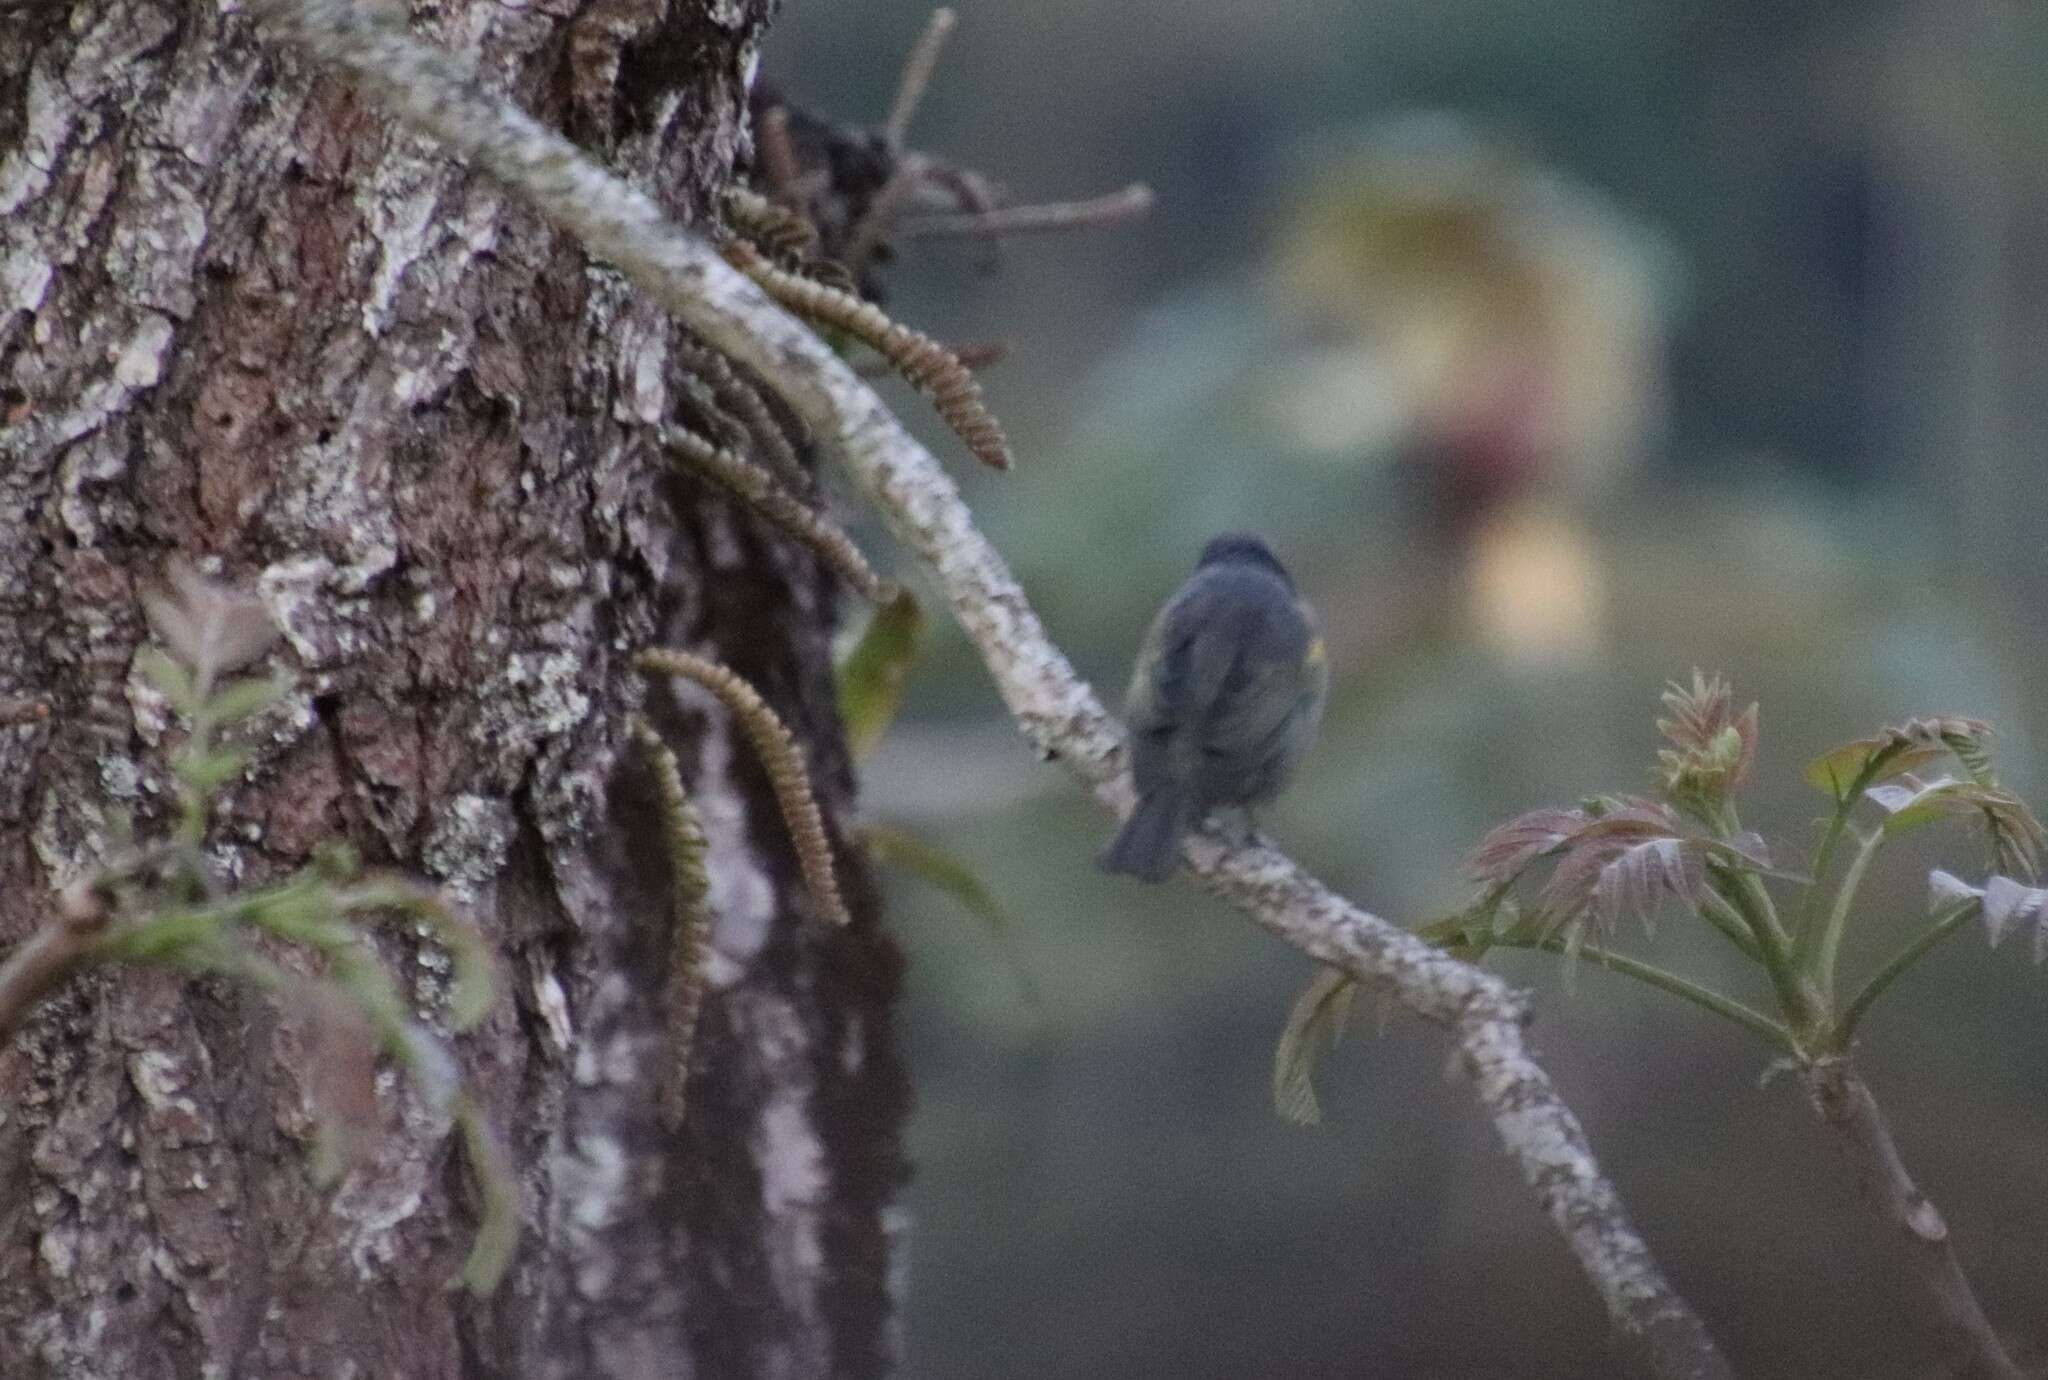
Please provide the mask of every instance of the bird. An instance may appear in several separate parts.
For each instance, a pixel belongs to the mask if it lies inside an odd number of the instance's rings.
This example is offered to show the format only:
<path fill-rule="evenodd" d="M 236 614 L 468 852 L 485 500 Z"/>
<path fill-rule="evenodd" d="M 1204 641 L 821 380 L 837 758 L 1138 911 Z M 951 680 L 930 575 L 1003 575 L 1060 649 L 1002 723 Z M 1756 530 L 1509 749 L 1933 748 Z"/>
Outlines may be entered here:
<path fill-rule="evenodd" d="M 1173 873 L 1183 837 L 1218 806 L 1253 806 L 1279 793 L 1319 727 L 1328 688 L 1327 654 L 1317 620 L 1274 551 L 1257 535 L 1235 532 L 1216 536 L 1203 548 L 1195 569 L 1158 612 L 1137 654 L 1127 700 L 1131 761 L 1138 800 L 1135 809 L 1097 859 L 1102 870 L 1160 883 Z"/>

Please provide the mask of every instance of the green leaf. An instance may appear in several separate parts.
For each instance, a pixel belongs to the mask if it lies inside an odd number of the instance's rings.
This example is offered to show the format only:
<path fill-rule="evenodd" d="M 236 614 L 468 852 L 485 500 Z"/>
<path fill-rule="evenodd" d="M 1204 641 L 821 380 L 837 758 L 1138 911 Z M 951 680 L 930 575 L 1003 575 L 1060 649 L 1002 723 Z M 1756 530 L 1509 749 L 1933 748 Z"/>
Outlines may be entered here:
<path fill-rule="evenodd" d="M 289 682 L 281 677 L 249 677 L 232 681 L 218 689 L 208 700 L 206 710 L 215 723 L 235 723 L 260 711 L 276 701 L 289 689 Z"/>
<path fill-rule="evenodd" d="M 455 1119 L 481 1200 L 477 1233 L 458 1279 L 461 1286 L 480 1297 L 494 1292 L 513 1260 L 521 1228 L 522 1194 L 508 1155 L 471 1097 L 465 1093 L 455 1101 Z"/>
<path fill-rule="evenodd" d="M 856 760 L 866 758 L 877 746 L 899 713 L 910 672 L 921 654 L 924 618 L 915 598 L 906 589 L 876 610 L 858 642 L 837 669 L 838 697 L 848 748 Z"/>
<path fill-rule="evenodd" d="M 174 910 L 155 914 L 143 921 L 114 930 L 99 942 L 95 952 L 104 961 L 176 962 L 183 951 L 212 946 L 221 936 L 223 916 L 217 909 L 208 908 L 197 910 Z"/>
<path fill-rule="evenodd" d="M 1863 795 L 1887 813 L 1882 828 L 1887 836 L 1895 836 L 1932 820 L 1959 815 L 1978 815 L 1988 831 L 1996 866 L 2031 877 L 2037 873 L 2043 848 L 2048 846 L 2048 835 L 2027 805 L 2009 790 L 1973 780 L 1943 777 L 1927 783 L 1907 775 L 1899 782 L 1871 786 Z"/>
<path fill-rule="evenodd" d="M 1951 754 L 1979 784 L 1994 785 L 1988 747 L 1990 729 L 1983 721 L 1956 716 L 1928 716 L 1883 729 L 1879 734 L 1840 746 L 1812 761 L 1804 774 L 1808 783 L 1845 805 L 1868 786 L 1894 777 Z"/>
<path fill-rule="evenodd" d="M 224 747 L 181 758 L 176 767 L 177 775 L 197 797 L 210 798 L 224 785 L 238 777 L 253 759 L 253 751 L 240 747 Z"/>
<path fill-rule="evenodd" d="M 1043 996 L 1012 943 L 1013 917 L 977 875 L 970 864 L 956 854 L 896 825 L 868 824 L 861 831 L 873 859 L 881 865 L 897 867 L 932 885 L 986 924 L 1006 955 L 1026 1006 L 1042 1008 Z"/>
<path fill-rule="evenodd" d="M 209 686 L 222 673 L 235 670 L 263 655 L 280 634 L 263 600 L 254 593 L 208 579 L 189 564 L 174 559 L 165 569 L 166 585 L 141 593 L 144 611 L 154 633 L 174 658 L 190 671 L 194 685 Z"/>
<path fill-rule="evenodd" d="M 1945 755 L 1946 749 L 1939 744 L 1910 746 L 1880 738 L 1859 739 L 1841 746 L 1813 760 L 1806 769 L 1805 778 L 1810 785 L 1829 794 L 1839 803 L 1851 799 L 1858 788 L 1898 775 Z"/>
<path fill-rule="evenodd" d="M 188 719 L 196 717 L 201 705 L 192 677 L 188 671 L 160 647 L 153 646 L 142 649 L 137 655 L 136 667 L 147 682 L 167 699 L 180 715 Z"/>
<path fill-rule="evenodd" d="M 1327 966 L 1320 968 L 1292 1008 L 1276 1047 L 1273 1072 L 1273 1096 L 1276 1112 L 1286 1121 L 1305 1126 L 1319 1124 L 1323 1116 L 1312 1082 L 1314 1063 L 1341 1038 L 1360 984 L 1342 970 Z"/>

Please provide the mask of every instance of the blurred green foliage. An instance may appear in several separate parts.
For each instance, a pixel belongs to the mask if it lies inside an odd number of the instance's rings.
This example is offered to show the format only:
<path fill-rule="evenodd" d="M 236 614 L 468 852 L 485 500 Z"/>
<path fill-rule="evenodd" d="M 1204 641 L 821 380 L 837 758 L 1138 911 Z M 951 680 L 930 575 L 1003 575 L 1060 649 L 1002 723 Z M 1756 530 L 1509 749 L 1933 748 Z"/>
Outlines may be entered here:
<path fill-rule="evenodd" d="M 1009 339 L 1013 353 L 984 382 L 1017 447 L 1016 471 L 960 479 L 1061 643 L 1113 702 L 1146 619 L 1212 531 L 1251 526 L 1274 540 L 1331 629 L 1333 700 L 1321 747 L 1261 823 L 1336 888 L 1404 923 L 1462 906 L 1461 858 L 1492 825 L 1536 804 L 1652 785 L 1654 693 L 1693 666 L 1720 668 L 1766 707 L 1747 823 L 1784 856 L 1805 855 L 1821 824 L 1797 767 L 1872 724 L 1950 712 L 1997 725 L 2004 782 L 2040 799 L 2048 588 L 2037 536 L 2046 269 L 2011 247 L 2047 215 L 2037 184 L 2048 39 L 2038 16 L 1927 5 L 1498 3 L 1046 3 L 965 6 L 915 138 L 1035 201 L 1146 179 L 1160 195 L 1148 221 L 1077 238 L 1014 243 L 986 275 L 978 251 L 911 244 L 887 273 L 894 313 L 944 340 Z M 929 1376 L 1619 1376 L 1600 1311 L 1460 1092 L 1441 1081 L 1441 1040 L 1405 1021 L 1337 1049 L 1319 1075 L 1327 1124 L 1305 1133 L 1269 1116 L 1272 1044 L 1310 966 L 1185 890 L 1106 881 L 1088 866 L 1109 824 L 1019 742 L 957 630 L 938 618 L 898 719 L 862 775 L 868 810 L 957 857 L 1005 908 L 1045 1008 L 1027 1009 L 990 935 L 910 878 L 888 885 L 914 966 L 906 1030 L 919 1091 L 908 1369 Z M 1749 1375 L 1905 1378 L 1916 1351 L 1803 1107 L 1747 1037 L 1591 968 L 1567 992 L 1542 955 L 1493 960 L 1539 992 L 1537 1042 L 1661 1258 Z M 1950 1219 L 1994 1317 L 2026 1335 L 2041 1284 L 2048 1059 L 2036 974 L 1958 945 L 1934 952 L 1862 1029 L 1863 1055 L 1911 1163 Z M 872 1 L 786 10 L 764 64 L 797 100 L 837 117 L 878 121 L 924 6 Z M 1927 871 L 1955 847 L 1944 825 L 1901 838 L 1862 883 L 1870 923 L 1847 937 L 1843 966 L 1866 972 L 1924 924 Z M 1709 932 L 1670 936 L 1673 961 L 1751 1002 L 1771 993 Z M 1312 254 L 1318 205 L 1365 234 Z M 1574 419 L 1619 418 L 1598 447 Z"/>

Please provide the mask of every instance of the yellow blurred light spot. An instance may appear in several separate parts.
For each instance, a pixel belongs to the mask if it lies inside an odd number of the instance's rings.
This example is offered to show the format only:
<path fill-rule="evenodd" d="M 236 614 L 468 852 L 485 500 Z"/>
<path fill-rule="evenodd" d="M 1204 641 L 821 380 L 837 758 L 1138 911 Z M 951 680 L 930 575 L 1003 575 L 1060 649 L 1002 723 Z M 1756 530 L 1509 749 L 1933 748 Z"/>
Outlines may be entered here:
<path fill-rule="evenodd" d="M 1516 504 L 1487 518 L 1474 530 L 1467 572 L 1467 604 L 1478 638 L 1489 648 L 1509 661 L 1525 664 L 1558 663 L 1590 655 L 1599 648 L 1606 601 L 1603 574 L 1589 532 L 1568 513 L 1540 503 Z"/>

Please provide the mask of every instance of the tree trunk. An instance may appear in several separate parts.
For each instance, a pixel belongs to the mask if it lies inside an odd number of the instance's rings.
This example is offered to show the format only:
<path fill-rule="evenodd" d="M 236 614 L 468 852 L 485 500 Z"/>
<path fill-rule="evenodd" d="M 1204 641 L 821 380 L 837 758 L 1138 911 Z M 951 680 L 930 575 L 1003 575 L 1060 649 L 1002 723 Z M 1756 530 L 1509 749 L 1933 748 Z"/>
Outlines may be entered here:
<path fill-rule="evenodd" d="M 369 861 L 421 873 L 463 899 L 502 957 L 500 1003 L 457 1053 L 522 1176 L 526 1226 L 514 1271 L 485 1301 L 445 1287 L 467 1247 L 475 1206 L 445 1124 L 400 1082 L 385 1089 L 386 1140 L 330 1194 L 311 1181 L 303 1022 L 266 996 L 155 971 L 100 970 L 65 987 L 0 1056 L 0 1369 L 11 1378 L 870 1376 L 894 1362 L 893 1228 L 907 1092 L 890 1025 L 900 966 L 856 857 L 838 853 L 855 925 L 829 933 L 818 922 L 761 768 L 711 700 L 662 688 L 645 702 L 678 754 L 707 830 L 715 947 L 684 1128 L 671 1135 L 658 1114 L 669 883 L 646 772 L 625 749 L 625 715 L 642 699 L 630 652 L 658 642 L 714 655 L 754 683 L 799 736 L 834 827 L 853 795 L 830 687 L 833 583 L 813 558 L 662 465 L 648 426 L 690 402 L 676 327 L 536 218 L 258 35 L 232 7 L 167 0 L 0 6 L 0 693 L 48 703 L 47 720 L 0 730 L 0 944 L 32 932 L 65 882 L 94 869 L 116 810 L 158 828 L 165 798 L 164 720 L 132 668 L 145 634 L 135 597 L 177 553 L 260 590 L 282 627 L 292 694 L 261 721 L 256 762 L 225 794 L 211 849 L 225 876 L 258 883 L 292 871 L 324 837 L 346 836 Z M 744 86 L 774 0 L 605 0 L 526 6 L 443 0 L 421 7 L 423 31 L 688 217 L 699 216 L 744 145 Z M 446 990 L 439 951 L 390 926 L 377 942 L 430 1022 Z"/>

